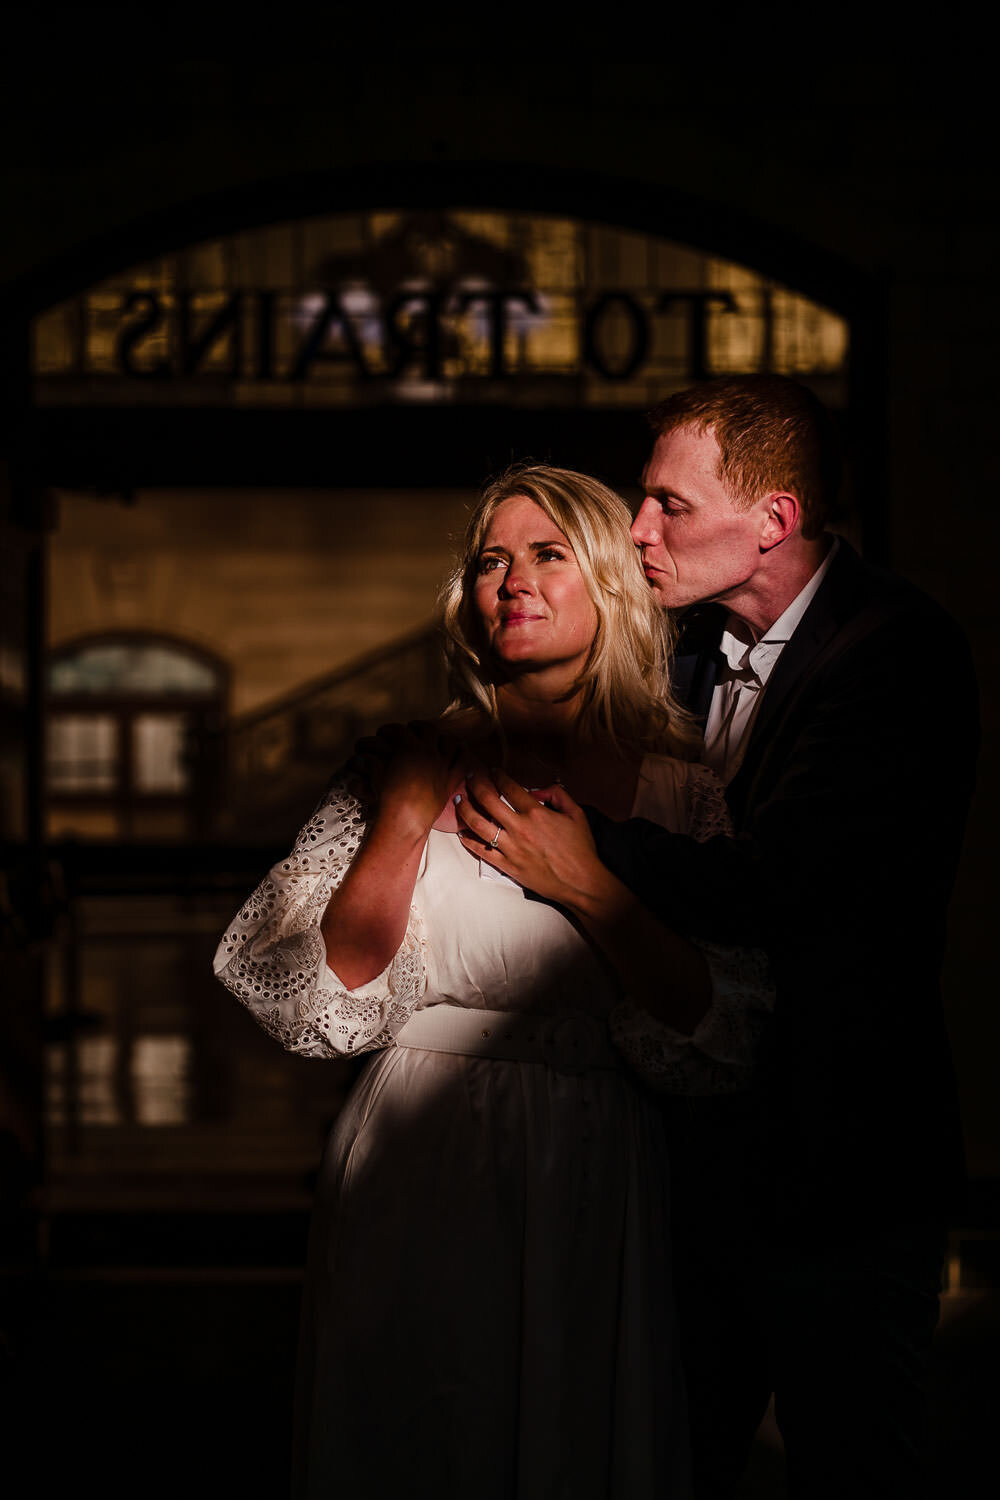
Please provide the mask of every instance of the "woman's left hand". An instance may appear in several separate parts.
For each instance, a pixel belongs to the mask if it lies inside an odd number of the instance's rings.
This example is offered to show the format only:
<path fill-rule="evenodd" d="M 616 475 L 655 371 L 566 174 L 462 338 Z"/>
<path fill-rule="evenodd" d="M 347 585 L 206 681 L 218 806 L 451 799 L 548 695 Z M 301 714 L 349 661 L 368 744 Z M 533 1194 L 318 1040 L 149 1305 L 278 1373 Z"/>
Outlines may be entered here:
<path fill-rule="evenodd" d="M 585 812 L 560 785 L 529 792 L 501 770 L 487 775 L 475 771 L 467 777 L 467 794 L 456 807 L 460 822 L 466 826 L 459 833 L 465 847 L 489 865 L 541 896 L 572 908 L 582 894 L 589 892 L 600 875 L 607 873 L 599 861 Z"/>

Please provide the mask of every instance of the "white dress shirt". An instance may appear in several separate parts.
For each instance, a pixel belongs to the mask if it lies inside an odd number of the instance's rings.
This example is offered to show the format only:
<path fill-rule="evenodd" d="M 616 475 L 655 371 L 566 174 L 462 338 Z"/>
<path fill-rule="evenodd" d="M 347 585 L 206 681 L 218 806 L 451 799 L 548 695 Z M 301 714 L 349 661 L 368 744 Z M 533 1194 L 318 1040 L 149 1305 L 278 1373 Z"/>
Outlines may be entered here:
<path fill-rule="evenodd" d="M 718 648 L 726 661 L 720 666 L 706 724 L 703 760 L 726 785 L 739 769 L 762 694 L 780 656 L 819 588 L 837 552 L 839 541 L 835 537 L 826 557 L 804 587 L 782 614 L 759 639 L 749 625 L 737 615 L 730 613 Z"/>

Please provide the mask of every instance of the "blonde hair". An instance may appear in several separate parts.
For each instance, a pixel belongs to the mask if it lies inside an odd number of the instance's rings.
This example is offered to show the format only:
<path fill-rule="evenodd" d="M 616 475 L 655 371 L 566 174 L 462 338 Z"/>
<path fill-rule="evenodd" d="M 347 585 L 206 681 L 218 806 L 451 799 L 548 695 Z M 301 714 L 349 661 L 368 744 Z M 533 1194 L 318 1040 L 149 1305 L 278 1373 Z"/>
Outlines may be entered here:
<path fill-rule="evenodd" d="M 692 756 L 698 738 L 692 718 L 674 699 L 668 678 L 673 635 L 668 613 L 660 608 L 644 576 L 630 534 L 631 515 L 624 501 L 599 481 L 574 471 L 538 464 L 513 465 L 486 486 L 467 525 L 462 554 L 441 592 L 445 650 L 454 698 L 449 711 L 476 708 L 485 714 L 493 727 L 499 727 L 497 687 L 508 679 L 501 664 L 491 658 L 473 597 L 480 553 L 492 518 L 503 501 L 520 496 L 533 501 L 564 534 L 571 545 L 598 617 L 593 643 L 575 687 L 582 695 L 577 727 L 582 736 L 636 751 Z"/>

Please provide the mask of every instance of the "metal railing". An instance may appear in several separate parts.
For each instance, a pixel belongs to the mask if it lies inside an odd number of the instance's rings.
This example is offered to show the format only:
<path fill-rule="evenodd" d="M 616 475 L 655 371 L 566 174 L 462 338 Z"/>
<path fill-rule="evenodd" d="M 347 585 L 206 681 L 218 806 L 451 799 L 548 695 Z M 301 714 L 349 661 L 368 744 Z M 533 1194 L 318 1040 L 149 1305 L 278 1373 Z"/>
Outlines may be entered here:
<path fill-rule="evenodd" d="M 231 721 L 224 731 L 202 735 L 193 747 L 194 789 L 202 828 L 217 835 L 256 840 L 287 828 L 296 811 L 306 813 L 336 769 L 348 759 L 358 738 L 373 733 L 382 723 L 432 717 L 440 712 L 448 699 L 441 639 L 435 627 L 426 627 L 380 649 L 260 710 Z"/>

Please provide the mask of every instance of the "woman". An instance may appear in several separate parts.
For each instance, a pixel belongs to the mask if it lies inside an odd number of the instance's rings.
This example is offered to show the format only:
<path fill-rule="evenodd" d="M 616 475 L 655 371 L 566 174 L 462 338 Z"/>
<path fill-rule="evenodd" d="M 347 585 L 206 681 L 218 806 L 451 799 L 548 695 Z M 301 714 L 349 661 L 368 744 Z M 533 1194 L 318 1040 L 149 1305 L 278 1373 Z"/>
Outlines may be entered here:
<path fill-rule="evenodd" d="M 445 722 L 403 734 L 382 775 L 377 808 L 365 828 L 357 801 L 337 783 L 285 861 L 276 866 L 228 930 L 215 960 L 218 975 L 288 1049 L 315 1057 L 372 1052 L 335 1127 L 321 1173 L 310 1258 L 300 1373 L 298 1494 L 512 1497 L 685 1496 L 688 1492 L 685 1422 L 669 1289 L 666 1162 L 658 1112 L 619 1061 L 623 1055 L 658 1082 L 693 1091 L 739 1083 L 767 994 L 758 968 L 695 947 L 657 925 L 596 861 L 577 802 L 590 802 L 617 818 L 637 813 L 700 837 L 726 829 L 724 802 L 710 774 L 684 760 L 693 736 L 668 691 L 665 627 L 634 556 L 626 505 L 593 479 L 537 465 L 512 471 L 488 488 L 469 524 L 463 559 L 445 592 L 445 621 L 457 698 Z M 526 892 L 504 875 L 504 821 L 575 819 L 574 868 L 550 872 L 552 892 L 567 893 L 582 870 L 589 897 L 573 915 Z M 482 765 L 503 763 L 501 804 Z M 524 788 L 547 786 L 544 808 Z M 549 882 L 536 861 L 537 896 Z"/>

